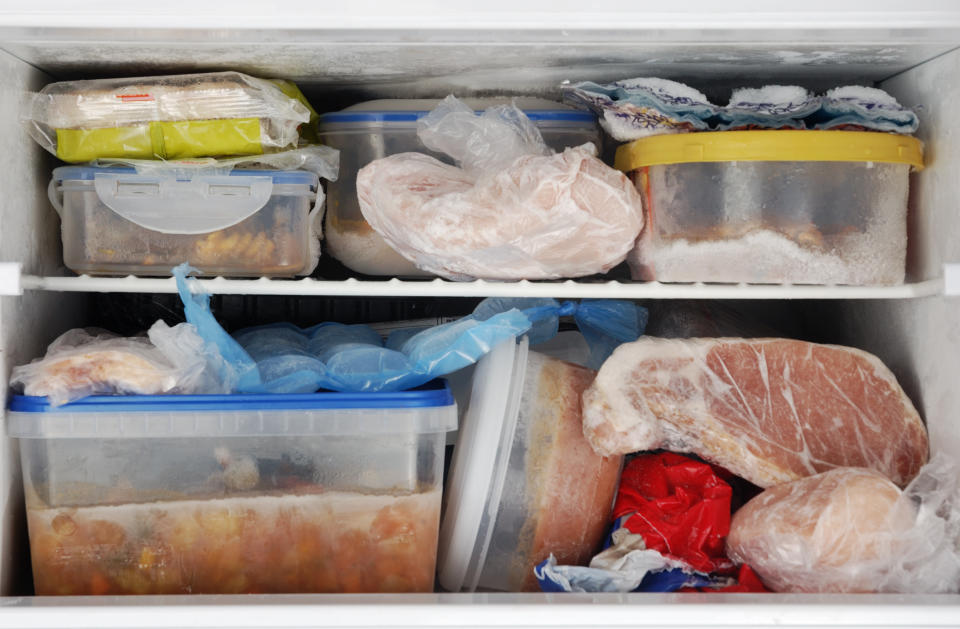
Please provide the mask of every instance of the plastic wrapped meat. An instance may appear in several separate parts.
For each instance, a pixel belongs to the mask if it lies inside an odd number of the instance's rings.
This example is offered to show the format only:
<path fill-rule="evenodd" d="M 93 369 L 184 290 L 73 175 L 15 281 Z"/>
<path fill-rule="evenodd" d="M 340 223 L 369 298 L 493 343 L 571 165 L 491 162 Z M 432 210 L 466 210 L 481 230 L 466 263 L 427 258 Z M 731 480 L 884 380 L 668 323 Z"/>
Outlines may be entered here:
<path fill-rule="evenodd" d="M 901 487 L 908 483 L 928 458 L 926 427 L 891 372 L 874 356 L 856 349 L 784 339 L 664 339 L 645 337 L 633 343 L 621 345 L 603 365 L 593 385 L 584 394 L 584 431 L 599 454 L 623 453 L 661 448 L 677 452 L 692 452 L 763 488 L 840 467 L 867 467 L 883 473 Z"/>
<path fill-rule="evenodd" d="M 904 493 L 878 472 L 860 468 L 843 468 L 769 488 L 734 514 L 726 547 L 731 558 L 750 564 L 768 587 L 780 592 L 912 592 L 921 593 L 956 592 L 960 584 L 960 559 L 957 547 L 956 468 L 942 460 L 931 462 Z"/>
<path fill-rule="evenodd" d="M 519 158 L 505 170 L 478 181 L 462 170 L 425 155 L 412 153 L 394 155 L 371 163 L 358 173 L 358 196 L 365 219 L 398 251 L 424 270 L 453 279 L 481 278 L 506 280 L 578 277 L 605 272 L 626 258 L 643 226 L 640 197 L 628 179 L 596 159 L 594 146 L 588 144 L 549 156 L 532 155 Z"/>
<path fill-rule="evenodd" d="M 604 272 L 623 261 L 644 226 L 640 195 L 625 176 L 597 159 L 595 146 L 589 143 L 552 155 L 534 125 L 516 106 L 491 107 L 481 117 L 451 96 L 420 121 L 418 135 L 427 147 L 453 156 L 461 167 L 450 166 L 422 153 L 402 153 L 375 160 L 359 171 L 357 178 L 358 201 L 365 220 L 395 249 L 421 269 L 453 279 L 549 279 L 586 276 Z"/>

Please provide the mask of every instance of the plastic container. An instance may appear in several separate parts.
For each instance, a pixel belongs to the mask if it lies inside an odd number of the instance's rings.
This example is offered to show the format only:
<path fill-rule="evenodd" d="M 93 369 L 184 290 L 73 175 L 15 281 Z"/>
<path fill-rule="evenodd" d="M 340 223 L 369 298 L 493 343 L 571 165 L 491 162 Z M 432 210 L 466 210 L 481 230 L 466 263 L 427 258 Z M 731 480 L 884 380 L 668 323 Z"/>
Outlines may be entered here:
<path fill-rule="evenodd" d="M 42 397 L 12 396 L 8 416 L 8 435 L 19 438 L 34 580 L 37 595 L 65 595 L 298 592 L 433 592 L 446 430 L 456 429 L 456 407 L 445 381 L 435 381 L 418 389 L 400 393 L 201 396 L 93 396 L 52 409 Z"/>
<path fill-rule="evenodd" d="M 340 174 L 338 180 L 327 185 L 327 210 L 324 223 L 327 252 L 352 270 L 363 274 L 407 277 L 429 275 L 392 249 L 365 221 L 358 204 L 356 190 L 356 176 L 358 171 L 372 161 L 394 154 L 408 152 L 426 153 L 447 163 L 453 163 L 449 156 L 429 151 L 417 137 L 417 120 L 424 116 L 441 101 L 435 100 L 386 99 L 366 102 L 320 116 L 320 137 L 323 142 L 341 151 Z M 576 110 L 557 102 L 532 98 L 519 98 L 514 101 L 536 124 L 548 146 L 557 151 L 592 141 L 600 150 L 601 137 L 593 113 Z M 507 98 L 493 99 L 463 99 L 464 103 L 478 111 L 497 105 L 512 102 Z"/>
<path fill-rule="evenodd" d="M 241 276 L 289 276 L 309 274 L 316 266 L 320 245 L 310 226 L 323 201 L 317 175 L 303 171 L 232 170 L 228 175 L 195 175 L 186 179 L 172 175 L 139 175 L 131 168 L 103 168 L 68 166 L 55 169 L 48 191 L 51 202 L 60 214 L 64 261 L 71 270 L 83 274 L 107 274 L 170 275 L 172 267 L 186 261 L 206 275 Z"/>
<path fill-rule="evenodd" d="M 891 285 L 904 283 L 907 239 L 906 218 L 910 169 L 922 169 L 922 144 L 915 138 L 892 134 L 853 131 L 751 130 L 656 136 L 640 139 L 617 149 L 616 168 L 629 172 L 644 201 L 648 224 L 629 260 L 634 279 L 673 282 L 717 282 Z"/>
<path fill-rule="evenodd" d="M 580 394 L 593 381 L 594 371 L 528 350 L 525 336 L 519 344 L 507 340 L 478 362 L 469 407 L 455 447 L 445 494 L 446 501 L 440 535 L 438 573 L 440 586 L 449 591 L 469 590 L 538 591 L 534 566 L 552 553 L 563 564 L 586 564 L 602 543 L 615 494 L 622 457 L 603 458 L 595 454 L 582 434 Z"/>

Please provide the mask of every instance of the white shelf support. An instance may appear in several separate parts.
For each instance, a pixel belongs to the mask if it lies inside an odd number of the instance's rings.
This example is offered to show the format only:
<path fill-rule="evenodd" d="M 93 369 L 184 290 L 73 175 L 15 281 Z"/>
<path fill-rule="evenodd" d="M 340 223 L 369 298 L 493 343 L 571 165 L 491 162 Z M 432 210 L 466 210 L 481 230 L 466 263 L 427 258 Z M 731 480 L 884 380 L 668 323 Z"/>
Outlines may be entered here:
<path fill-rule="evenodd" d="M 23 291 L 23 287 L 21 283 L 21 265 L 18 263 L 0 262 L 0 296 L 17 296 L 21 295 Z"/>

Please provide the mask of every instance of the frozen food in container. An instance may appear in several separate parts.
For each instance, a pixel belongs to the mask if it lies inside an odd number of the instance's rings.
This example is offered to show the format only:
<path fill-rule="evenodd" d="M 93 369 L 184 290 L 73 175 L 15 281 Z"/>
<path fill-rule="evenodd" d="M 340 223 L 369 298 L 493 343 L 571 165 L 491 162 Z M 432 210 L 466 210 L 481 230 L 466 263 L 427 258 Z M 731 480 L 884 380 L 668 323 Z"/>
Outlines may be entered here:
<path fill-rule="evenodd" d="M 327 252 L 352 270 L 369 275 L 418 276 L 430 275 L 392 249 L 364 220 L 357 198 L 356 177 L 359 170 L 374 160 L 398 153 L 415 152 L 428 154 L 450 164 L 450 156 L 429 151 L 417 137 L 417 121 L 431 111 L 440 101 L 434 100 L 387 99 L 361 103 L 337 112 L 322 115 L 320 119 L 320 138 L 326 144 L 341 151 L 340 179 L 327 185 L 328 202 L 324 225 Z M 537 126 L 547 146 L 557 151 L 591 142 L 600 148 L 600 135 L 593 113 L 577 110 L 553 101 L 531 98 L 519 98 L 514 101 Z M 464 99 L 463 102 L 479 112 L 489 107 L 512 102 L 509 98 L 492 99 Z"/>
<path fill-rule="evenodd" d="M 352 394 L 326 392 L 288 395 L 92 396 L 54 409 L 39 397 L 12 396 L 8 413 L 8 436 L 19 438 L 35 589 L 38 595 L 314 592 L 428 592 L 433 591 L 441 494 L 445 433 L 456 428 L 456 407 L 445 381 L 435 381 L 418 389 L 396 393 Z"/>
<path fill-rule="evenodd" d="M 65 266 L 80 274 L 115 274 L 170 275 L 172 267 L 186 261 L 206 275 L 243 276 L 289 276 L 309 274 L 316 265 L 320 245 L 311 228 L 315 214 L 322 205 L 324 197 L 316 174 L 303 171 L 232 170 L 227 174 L 139 174 L 132 168 L 68 166 L 54 169 L 49 191 L 50 200 L 60 215 Z"/>
<path fill-rule="evenodd" d="M 526 336 L 519 343 L 504 341 L 478 363 L 468 410 L 455 447 L 447 483 L 439 546 L 438 576 L 441 587 L 450 591 L 468 590 L 539 591 L 533 568 L 552 553 L 561 563 L 585 565 L 600 546 L 615 495 L 622 458 L 597 456 L 584 438 L 581 425 L 580 394 L 593 380 L 594 371 L 528 350 Z"/>
<path fill-rule="evenodd" d="M 673 282 L 718 282 L 892 285 L 904 283 L 907 240 L 907 202 L 910 171 L 923 169 L 922 143 L 913 137 L 873 132 L 793 130 L 749 130 L 647 137 L 622 146 L 617 150 L 616 167 L 629 173 L 643 197 L 648 224 L 629 260 L 634 279 Z"/>
<path fill-rule="evenodd" d="M 295 147 L 299 139 L 299 128 L 311 120 L 311 109 L 295 85 L 281 80 L 276 83 L 235 72 L 57 82 L 48 85 L 27 99 L 23 116 L 28 131 L 39 144 L 64 161 L 76 163 L 102 158 L 171 159 L 234 155 L 253 155 Z"/>

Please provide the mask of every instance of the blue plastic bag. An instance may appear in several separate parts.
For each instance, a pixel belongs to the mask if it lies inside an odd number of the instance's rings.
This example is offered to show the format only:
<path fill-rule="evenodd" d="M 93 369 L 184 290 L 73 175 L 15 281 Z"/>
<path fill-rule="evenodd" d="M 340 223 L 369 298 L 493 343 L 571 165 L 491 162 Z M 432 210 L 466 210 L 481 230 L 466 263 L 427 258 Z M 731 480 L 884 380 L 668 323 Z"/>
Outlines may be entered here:
<path fill-rule="evenodd" d="M 625 301 L 585 301 L 579 304 L 546 299 L 528 300 L 488 299 L 481 303 L 473 314 L 450 323 L 414 331 L 398 330 L 385 341 L 370 326 L 323 323 L 304 330 L 287 322 L 238 330 L 231 338 L 216 321 L 209 308 L 209 296 L 190 292 L 185 276 L 191 269 L 183 264 L 174 270 L 188 321 L 196 327 L 217 367 L 216 373 L 237 392 L 303 393 L 324 389 L 353 392 L 397 391 L 412 388 L 474 363 L 502 341 L 529 333 L 533 344 L 556 336 L 560 317 L 572 315 L 591 347 L 591 362 L 599 366 L 619 343 L 636 340 L 646 326 L 647 310 Z"/>

